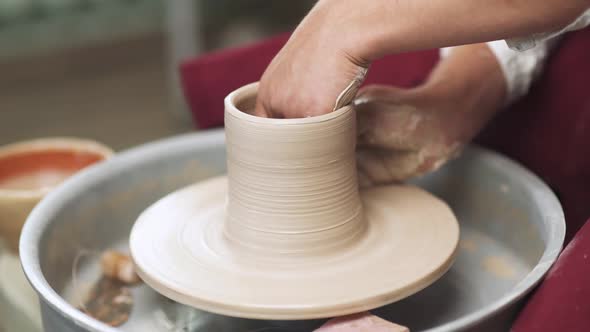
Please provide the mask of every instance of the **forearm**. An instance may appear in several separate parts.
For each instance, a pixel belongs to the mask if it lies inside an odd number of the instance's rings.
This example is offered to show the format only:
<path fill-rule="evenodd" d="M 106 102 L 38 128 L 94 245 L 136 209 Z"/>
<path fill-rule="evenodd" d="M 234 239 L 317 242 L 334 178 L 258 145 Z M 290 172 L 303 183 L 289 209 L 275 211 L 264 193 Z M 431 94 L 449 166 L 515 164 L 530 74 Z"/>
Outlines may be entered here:
<path fill-rule="evenodd" d="M 470 1 L 458 0 L 435 1 L 423 0 L 321 0 L 314 11 L 318 12 L 329 25 L 339 29 L 346 49 L 359 58 L 371 61 L 384 55 L 422 49 L 468 44 L 528 35 L 541 32 L 556 30 L 575 20 L 589 5 L 588 0 L 474 0 Z"/>
<path fill-rule="evenodd" d="M 429 77 L 424 85 L 419 88 L 424 90 L 425 94 L 436 95 L 440 98 L 447 98 L 456 104 L 456 111 L 449 118 L 449 126 L 457 126 L 457 135 L 460 140 L 469 140 L 478 133 L 497 112 L 503 108 L 506 98 L 507 89 L 506 80 L 497 59 L 486 44 L 475 44 L 455 48 L 452 53 L 438 64 Z"/>

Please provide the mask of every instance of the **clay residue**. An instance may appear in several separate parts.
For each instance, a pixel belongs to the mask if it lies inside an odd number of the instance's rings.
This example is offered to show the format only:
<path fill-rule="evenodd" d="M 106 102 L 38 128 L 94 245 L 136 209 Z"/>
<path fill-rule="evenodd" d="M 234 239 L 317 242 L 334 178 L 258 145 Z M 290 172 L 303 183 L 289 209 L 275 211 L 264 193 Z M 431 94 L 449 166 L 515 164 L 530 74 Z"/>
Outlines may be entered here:
<path fill-rule="evenodd" d="M 505 194 L 509 193 L 510 192 L 510 188 L 509 185 L 505 184 L 501 184 L 500 187 L 500 191 Z"/>
<path fill-rule="evenodd" d="M 476 251 L 478 246 L 476 242 L 472 239 L 461 239 L 459 243 L 459 248 L 464 251 L 472 253 Z"/>
<path fill-rule="evenodd" d="M 499 256 L 489 256 L 483 259 L 482 264 L 485 270 L 490 273 L 499 278 L 508 279 L 512 279 L 516 276 L 516 272 L 509 262 L 503 257 Z"/>
<path fill-rule="evenodd" d="M 91 291 L 83 305 L 79 309 L 86 314 L 110 326 L 115 327 L 119 326 L 127 322 L 133 306 L 133 298 L 130 289 L 123 283 L 111 278 L 106 277 L 102 277 Z"/>

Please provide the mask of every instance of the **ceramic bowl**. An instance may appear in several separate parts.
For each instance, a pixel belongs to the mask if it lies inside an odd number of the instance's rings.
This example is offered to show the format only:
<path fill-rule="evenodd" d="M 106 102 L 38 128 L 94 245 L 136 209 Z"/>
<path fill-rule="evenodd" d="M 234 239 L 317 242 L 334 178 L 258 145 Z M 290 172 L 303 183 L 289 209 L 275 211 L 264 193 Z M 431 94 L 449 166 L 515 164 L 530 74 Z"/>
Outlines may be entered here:
<path fill-rule="evenodd" d="M 112 150 L 96 142 L 87 140 L 70 138 L 45 138 L 16 143 L 0 147 L 0 236 L 7 244 L 10 249 L 16 251 L 18 247 L 18 241 L 22 227 L 29 213 L 40 200 L 66 177 L 88 166 L 111 156 Z"/>

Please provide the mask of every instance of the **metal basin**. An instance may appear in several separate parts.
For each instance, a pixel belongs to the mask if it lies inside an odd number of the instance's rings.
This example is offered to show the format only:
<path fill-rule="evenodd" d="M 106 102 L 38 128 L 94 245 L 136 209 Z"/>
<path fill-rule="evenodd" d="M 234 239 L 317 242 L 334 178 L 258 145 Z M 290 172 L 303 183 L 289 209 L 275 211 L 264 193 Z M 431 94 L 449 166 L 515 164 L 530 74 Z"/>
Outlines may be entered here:
<path fill-rule="evenodd" d="M 281 322 L 251 321 L 215 315 L 188 308 L 165 299 L 144 285 L 133 289 L 135 304 L 129 322 L 118 328 L 111 328 L 75 310 L 74 299 L 97 274 L 97 258 L 90 255 L 73 269 L 75 257 L 81 252 L 97 252 L 109 248 L 126 248 L 130 229 L 140 212 L 164 195 L 186 185 L 225 172 L 224 131 L 217 130 L 182 136 L 145 145 L 120 154 L 111 160 L 91 168 L 73 177 L 42 201 L 31 214 L 22 233 L 20 249 L 22 263 L 27 277 L 39 295 L 45 330 L 58 332 L 89 331 L 309 331 L 322 322 Z M 394 304 L 374 310 L 376 314 L 409 327 L 414 331 L 507 331 L 522 298 L 545 274 L 559 253 L 564 239 L 565 227 L 561 206 L 551 190 L 535 176 L 517 164 L 499 155 L 478 147 L 469 147 L 463 155 L 438 171 L 415 182 L 447 201 L 459 219 L 462 233 L 458 257 L 450 271 L 438 282 L 415 295 Z"/>

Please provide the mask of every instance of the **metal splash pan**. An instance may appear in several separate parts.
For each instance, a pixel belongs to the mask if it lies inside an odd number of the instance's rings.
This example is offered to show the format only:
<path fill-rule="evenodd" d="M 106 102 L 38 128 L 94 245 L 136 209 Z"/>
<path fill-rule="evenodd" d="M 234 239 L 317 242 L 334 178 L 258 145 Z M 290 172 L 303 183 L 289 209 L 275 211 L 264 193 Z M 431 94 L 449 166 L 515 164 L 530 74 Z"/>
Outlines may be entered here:
<path fill-rule="evenodd" d="M 20 249 L 21 259 L 26 276 L 39 295 L 44 326 L 47 332 L 78 331 L 116 332 L 121 331 L 312 331 L 322 321 L 258 321 L 219 316 L 183 306 L 166 299 L 144 285 L 132 289 L 134 304 L 128 322 L 117 328 L 107 326 L 76 309 L 77 294 L 97 275 L 98 258 L 90 256 L 74 267 L 79 252 L 97 252 L 113 248 L 126 249 L 130 230 L 138 215 L 159 198 L 181 187 L 225 172 L 224 135 L 222 129 L 181 136 L 152 143 L 129 150 L 104 163 L 90 168 L 71 178 L 40 203 L 31 214 L 23 230 Z M 408 327 L 413 331 L 507 331 L 526 294 L 538 283 L 556 259 L 562 247 L 565 231 L 563 211 L 555 195 L 541 180 L 520 165 L 500 155 L 472 145 L 461 156 L 438 171 L 414 182 L 447 201 L 459 219 L 461 230 L 460 248 L 456 261 L 448 273 L 436 283 L 411 297 L 373 311 L 377 315 Z"/>

